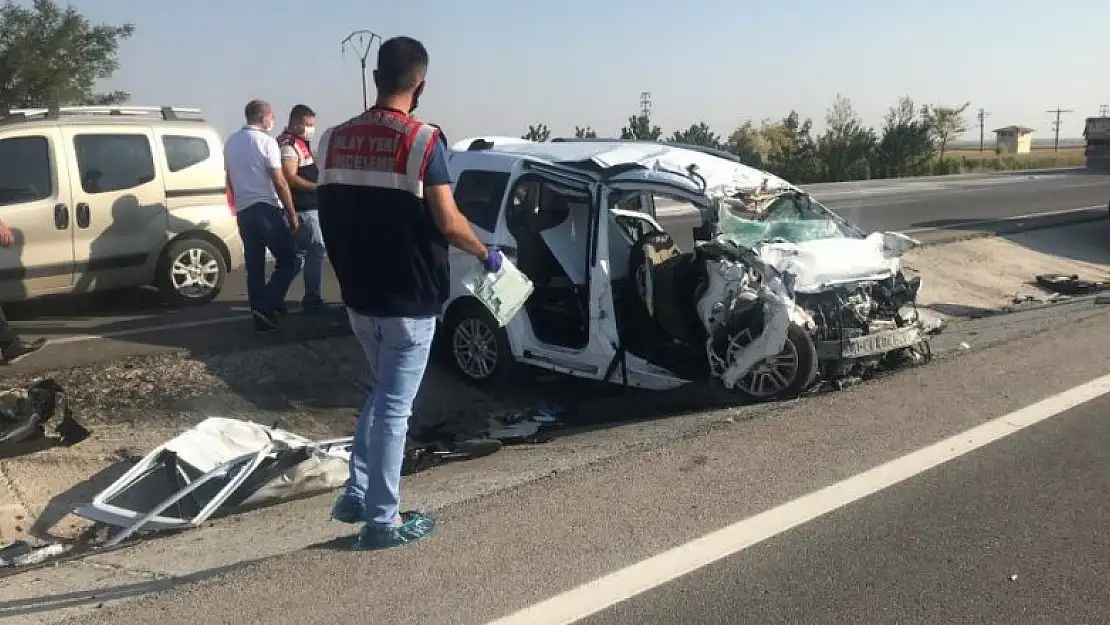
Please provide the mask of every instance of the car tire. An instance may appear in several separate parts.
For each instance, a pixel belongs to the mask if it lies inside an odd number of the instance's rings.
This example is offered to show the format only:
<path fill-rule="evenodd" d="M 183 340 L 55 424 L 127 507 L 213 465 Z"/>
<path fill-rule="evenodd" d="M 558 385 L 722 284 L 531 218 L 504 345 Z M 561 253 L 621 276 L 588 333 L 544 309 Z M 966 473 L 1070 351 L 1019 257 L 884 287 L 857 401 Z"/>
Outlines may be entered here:
<path fill-rule="evenodd" d="M 207 304 L 218 296 L 224 285 L 228 271 L 227 261 L 219 249 L 211 242 L 199 237 L 191 237 L 172 242 L 164 251 L 158 265 L 155 283 L 165 300 L 172 305 L 181 307 Z"/>
<path fill-rule="evenodd" d="M 447 362 L 451 369 L 466 382 L 481 388 L 494 388 L 508 382 L 516 367 L 509 345 L 507 332 L 496 321 L 480 302 L 471 300 L 462 302 L 448 311 L 443 328 L 442 345 Z"/>
<path fill-rule="evenodd" d="M 801 326 L 791 323 L 787 334 L 786 343 L 780 355 L 789 353 L 795 356 L 794 374 L 786 386 L 772 394 L 764 394 L 754 393 L 742 388 L 740 382 L 728 391 L 735 396 L 739 396 L 751 403 L 788 399 L 795 397 L 810 388 L 816 379 L 818 372 L 818 361 L 816 345 L 809 333 Z"/>

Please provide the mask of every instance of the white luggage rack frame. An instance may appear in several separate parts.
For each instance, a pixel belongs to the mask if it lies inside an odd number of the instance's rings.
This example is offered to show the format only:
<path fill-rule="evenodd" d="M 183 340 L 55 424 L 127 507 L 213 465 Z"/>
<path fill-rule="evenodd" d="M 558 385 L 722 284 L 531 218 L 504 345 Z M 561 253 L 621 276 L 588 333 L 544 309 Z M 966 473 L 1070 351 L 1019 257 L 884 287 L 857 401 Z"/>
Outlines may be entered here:
<path fill-rule="evenodd" d="M 200 526 L 226 504 L 249 507 L 259 493 L 275 487 L 292 486 L 290 474 L 301 462 L 327 458 L 342 460 L 344 480 L 353 437 L 313 440 L 273 427 L 268 427 L 252 422 L 211 416 L 197 425 L 154 449 L 113 483 L 93 497 L 91 502 L 71 509 L 77 515 L 121 530 L 103 545 L 108 548 L 118 545 L 139 530 L 178 530 Z M 149 478 L 155 483 L 146 485 Z M 318 483 L 310 486 L 328 486 Z"/>
<path fill-rule="evenodd" d="M 6 123 L 44 119 L 59 119 L 65 117 L 137 117 L 158 116 L 164 121 L 204 121 L 202 109 L 194 107 L 107 105 L 103 106 L 81 106 L 18 108 L 5 111 L 0 110 L 0 123 Z"/>

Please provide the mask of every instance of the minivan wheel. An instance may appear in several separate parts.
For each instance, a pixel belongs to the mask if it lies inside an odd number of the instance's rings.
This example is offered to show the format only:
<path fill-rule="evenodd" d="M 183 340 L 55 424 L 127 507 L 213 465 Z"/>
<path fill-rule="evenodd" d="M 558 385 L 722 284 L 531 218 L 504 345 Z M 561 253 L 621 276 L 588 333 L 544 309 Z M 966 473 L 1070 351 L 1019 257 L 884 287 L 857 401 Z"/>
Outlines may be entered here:
<path fill-rule="evenodd" d="M 447 315 L 443 344 L 451 368 L 466 381 L 479 387 L 493 387 L 507 380 L 512 373 L 515 364 L 509 347 L 508 334 L 497 323 L 490 313 L 478 302 L 469 301 L 460 304 Z"/>
<path fill-rule="evenodd" d="M 156 284 L 165 299 L 174 306 L 189 306 L 209 303 L 219 294 L 225 282 L 228 270 L 226 260 L 214 244 L 202 238 L 187 238 L 171 243 L 166 249 L 158 266 Z"/>
<path fill-rule="evenodd" d="M 796 396 L 809 388 L 816 379 L 818 362 L 816 346 L 812 338 L 804 328 L 792 323 L 789 328 L 784 346 L 781 352 L 756 364 L 750 371 L 739 379 L 731 392 L 753 402 L 790 398 Z"/>

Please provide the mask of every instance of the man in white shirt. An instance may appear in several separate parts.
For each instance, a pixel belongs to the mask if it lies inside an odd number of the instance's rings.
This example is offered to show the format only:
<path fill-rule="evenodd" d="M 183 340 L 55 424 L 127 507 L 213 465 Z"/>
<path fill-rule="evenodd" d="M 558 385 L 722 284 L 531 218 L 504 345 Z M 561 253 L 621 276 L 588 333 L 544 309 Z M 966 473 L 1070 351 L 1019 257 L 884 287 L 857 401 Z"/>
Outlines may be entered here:
<path fill-rule="evenodd" d="M 246 125 L 226 140 L 224 151 L 227 184 L 233 198 L 240 235 L 243 241 L 248 295 L 256 331 L 269 332 L 278 329 L 278 316 L 285 308 L 285 297 L 298 271 L 294 234 L 300 226 L 289 187 L 283 174 L 280 149 L 276 140 L 268 134 L 273 129 L 274 117 L 272 107 L 262 100 L 253 100 L 245 106 Z M 275 267 L 268 281 L 265 274 L 267 248 L 275 259 Z"/>

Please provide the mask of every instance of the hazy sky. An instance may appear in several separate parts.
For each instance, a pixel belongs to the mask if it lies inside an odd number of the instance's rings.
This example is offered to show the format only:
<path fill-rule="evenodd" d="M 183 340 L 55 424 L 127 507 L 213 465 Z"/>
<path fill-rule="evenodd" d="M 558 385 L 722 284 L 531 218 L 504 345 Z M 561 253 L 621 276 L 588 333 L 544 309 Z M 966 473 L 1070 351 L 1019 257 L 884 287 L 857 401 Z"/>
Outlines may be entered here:
<path fill-rule="evenodd" d="M 280 127 L 290 106 L 301 101 L 315 108 L 323 126 L 340 122 L 361 110 L 360 72 L 356 55 L 341 56 L 341 41 L 353 30 L 368 29 L 387 37 L 404 33 L 424 41 L 431 58 L 428 85 L 418 115 L 443 126 L 451 140 L 479 134 L 521 135 L 530 123 L 546 122 L 556 135 L 572 135 L 575 125 L 591 125 L 604 136 L 614 134 L 638 108 L 640 91 L 651 92 L 654 120 L 668 133 L 702 119 L 724 136 L 746 118 L 783 117 L 792 107 L 822 127 L 825 110 L 838 92 L 848 96 L 867 123 L 876 124 L 900 94 L 924 103 L 958 104 L 967 101 L 990 112 L 987 129 L 1012 124 L 1032 126 L 1041 140 L 1050 136 L 1052 116 L 1045 109 L 1070 108 L 1077 112 L 1065 116 L 1062 137 L 1079 137 L 1084 119 L 1110 100 L 1110 83 L 1104 78 L 1109 57 L 1100 28 L 1110 21 L 1110 3 L 1103 0 L 932 0 L 928 2 L 784 0 L 411 0 L 389 3 L 378 0 L 72 0 L 72 4 L 94 21 L 136 24 L 136 35 L 121 46 L 121 70 L 107 86 L 132 92 L 134 104 L 199 105 L 223 133 L 240 125 L 243 106 L 252 97 L 266 98 L 277 107 Z"/>

